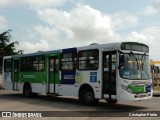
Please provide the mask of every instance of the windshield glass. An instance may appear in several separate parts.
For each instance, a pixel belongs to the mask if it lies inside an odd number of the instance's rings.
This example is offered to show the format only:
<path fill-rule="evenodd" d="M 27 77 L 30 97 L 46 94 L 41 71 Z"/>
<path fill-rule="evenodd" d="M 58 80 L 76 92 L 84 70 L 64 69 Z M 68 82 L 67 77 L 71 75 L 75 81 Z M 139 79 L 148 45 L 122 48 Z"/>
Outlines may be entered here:
<path fill-rule="evenodd" d="M 145 54 L 135 54 L 131 52 L 131 53 L 126 54 L 120 53 L 120 58 L 119 62 L 120 60 L 119 68 L 120 72 L 120 76 L 123 78 L 137 80 L 141 79 L 146 80 L 150 79 L 150 75 L 149 60 L 149 56 Z"/>

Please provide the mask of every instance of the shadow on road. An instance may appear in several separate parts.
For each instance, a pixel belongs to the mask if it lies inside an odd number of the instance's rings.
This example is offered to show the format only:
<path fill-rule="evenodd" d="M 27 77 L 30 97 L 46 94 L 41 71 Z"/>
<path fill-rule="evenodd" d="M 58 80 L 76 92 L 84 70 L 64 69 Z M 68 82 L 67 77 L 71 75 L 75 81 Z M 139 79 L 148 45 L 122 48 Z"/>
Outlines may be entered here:
<path fill-rule="evenodd" d="M 38 95 L 32 98 L 25 98 L 22 94 L 18 93 L 13 93 L 15 94 L 0 94 L 0 99 L 3 100 L 7 100 L 7 102 L 11 101 L 12 102 L 24 102 L 24 103 L 33 105 L 34 104 L 43 106 L 56 108 L 60 109 L 67 108 L 69 106 L 73 107 L 74 109 L 72 110 L 79 110 L 79 108 L 83 109 L 84 111 L 87 110 L 105 111 L 128 111 L 128 112 L 147 109 L 147 107 L 135 105 L 134 104 L 132 105 L 129 101 L 129 104 L 115 103 L 117 104 L 110 104 L 104 101 L 100 101 L 96 106 L 84 106 L 80 104 L 77 98 L 65 97 L 60 97 L 62 96 L 55 97 L 40 95 Z"/>

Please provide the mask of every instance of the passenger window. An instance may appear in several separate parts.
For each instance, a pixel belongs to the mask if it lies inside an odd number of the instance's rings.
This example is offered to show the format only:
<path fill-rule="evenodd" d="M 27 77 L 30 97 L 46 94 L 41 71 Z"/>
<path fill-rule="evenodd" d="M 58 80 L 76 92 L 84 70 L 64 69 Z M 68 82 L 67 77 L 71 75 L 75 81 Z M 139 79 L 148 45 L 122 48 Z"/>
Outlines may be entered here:
<path fill-rule="evenodd" d="M 79 57 L 78 61 L 79 65 L 79 70 L 97 70 L 98 69 L 99 59 L 98 61 L 99 56 L 99 52 L 96 48 L 96 50 L 92 50 L 80 51 L 78 55 Z"/>
<path fill-rule="evenodd" d="M 63 53 L 65 54 L 61 54 L 61 70 L 75 70 L 76 68 L 76 64 L 77 60 L 76 56 L 77 58 L 77 54 L 75 53 Z"/>

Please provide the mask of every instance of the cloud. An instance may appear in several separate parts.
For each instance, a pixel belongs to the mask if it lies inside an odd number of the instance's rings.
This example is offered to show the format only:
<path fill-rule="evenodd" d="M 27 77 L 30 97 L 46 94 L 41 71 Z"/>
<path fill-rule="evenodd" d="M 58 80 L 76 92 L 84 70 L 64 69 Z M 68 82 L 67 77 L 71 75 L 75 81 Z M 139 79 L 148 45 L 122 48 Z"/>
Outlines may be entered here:
<path fill-rule="evenodd" d="M 6 17 L 0 16 L 0 29 L 5 29 L 7 25 L 7 20 L 4 18 Z"/>
<path fill-rule="evenodd" d="M 134 41 L 140 41 L 148 44 L 152 46 L 156 45 L 159 41 L 158 39 L 160 38 L 160 26 L 149 26 L 151 27 L 146 27 L 139 31 L 137 31 L 131 32 L 131 33 L 128 38 L 129 40 Z"/>
<path fill-rule="evenodd" d="M 53 8 L 55 7 L 50 7 L 50 4 L 58 5 L 62 4 L 66 1 L 64 0 L 46 0 L 49 2 L 44 3 L 44 0 L 43 2 L 38 0 L 28 0 L 26 1 L 22 0 L 17 0 L 18 3 L 22 5 L 26 5 L 31 7 L 32 8 L 36 8 L 32 11 L 38 16 L 40 20 L 44 22 L 44 25 L 43 23 L 41 24 L 33 25 L 25 35 L 20 43 L 21 47 L 20 49 L 22 49 L 26 52 L 34 52 L 39 50 L 43 51 L 44 50 L 48 50 L 59 49 L 63 48 L 79 46 L 88 45 L 92 43 L 102 43 L 117 42 L 122 40 L 122 36 L 115 30 L 123 29 L 137 25 L 139 21 L 138 17 L 130 15 L 125 12 L 119 12 L 112 15 L 108 14 L 105 14 L 100 11 L 95 9 L 88 5 L 78 5 L 70 10 L 66 11 L 61 9 Z M 131 38 L 135 38 L 135 34 L 129 37 Z M 35 4 L 39 1 L 38 5 Z M 11 3 L 12 0 L 9 2 Z"/>
<path fill-rule="evenodd" d="M 153 7 L 159 10 L 160 10 L 160 0 L 154 0 L 153 3 Z"/>
<path fill-rule="evenodd" d="M 63 4 L 66 0 L 1 0 L 0 5 L 0 7 L 12 6 L 16 6 L 25 5 L 30 8 L 33 9 L 38 9 L 47 7 L 58 6 Z"/>
<path fill-rule="evenodd" d="M 111 23 L 111 18 L 108 16 L 103 14 L 99 11 L 94 9 L 89 6 L 85 5 L 78 5 L 77 7 L 69 11 L 66 11 L 48 8 L 46 9 L 42 9 L 37 12 L 41 20 L 60 31 L 63 32 L 64 39 L 68 40 L 69 41 L 81 41 L 85 43 L 95 42 L 108 42 L 115 41 L 119 40 L 119 34 L 115 33 L 112 28 Z"/>
<path fill-rule="evenodd" d="M 27 53 L 30 53 L 38 51 L 45 51 L 50 49 L 50 47 L 49 43 L 45 40 L 41 39 L 42 40 L 38 40 L 40 41 L 35 43 L 34 42 L 30 42 L 26 40 L 24 41 L 26 42 L 20 42 L 20 44 L 19 49 L 25 50 L 23 51 L 26 52 L 27 50 Z"/>
<path fill-rule="evenodd" d="M 0 7 L 4 7 L 10 5 L 15 1 L 12 0 L 1 0 L 0 3 Z"/>
<path fill-rule="evenodd" d="M 148 6 L 145 10 L 145 14 L 148 15 L 150 15 L 158 13 L 160 10 L 160 0 L 153 0 L 152 5 Z"/>
<path fill-rule="evenodd" d="M 159 10 L 152 6 L 148 6 L 145 10 L 145 14 L 147 15 L 151 15 L 157 13 Z"/>
<path fill-rule="evenodd" d="M 41 25 L 36 25 L 38 26 L 34 26 L 33 28 L 35 32 L 35 35 L 33 36 L 39 35 L 40 38 L 46 40 L 48 42 L 57 42 L 59 39 L 59 34 L 57 30 L 53 28 L 47 27 L 45 27 Z"/>
<path fill-rule="evenodd" d="M 92 43 L 103 43 L 118 42 L 122 40 L 122 36 L 115 30 L 119 30 L 131 27 L 137 25 L 139 21 L 138 17 L 130 15 L 125 12 L 119 12 L 112 15 L 103 14 L 102 12 L 91 7 L 87 5 L 77 5 L 76 7 L 68 11 L 65 11 L 61 9 L 60 10 L 53 8 L 48 8 L 38 9 L 36 10 L 37 14 L 41 21 L 45 22 L 45 26 L 43 25 L 35 25 L 31 28 L 30 32 L 31 36 L 35 39 L 39 39 L 40 41 L 45 40 L 48 45 L 47 49 L 53 50 L 54 49 L 60 49 L 68 47 L 75 47 L 86 45 L 88 45 Z M 36 46 L 42 46 L 43 42 L 38 42 L 40 44 Z M 135 38 L 134 34 L 130 39 L 135 39 Z"/>
<path fill-rule="evenodd" d="M 88 45 L 92 43 L 104 43 L 124 41 L 134 41 L 146 43 L 150 46 L 151 57 L 156 56 L 160 53 L 159 51 L 160 27 L 159 25 L 152 26 L 148 25 L 140 30 L 136 30 L 131 32 L 128 31 L 134 30 L 129 28 L 133 27 L 138 26 L 141 21 L 139 15 L 138 17 L 132 14 L 125 12 L 119 12 L 112 14 L 105 14 L 100 11 L 95 9 L 88 5 L 76 5 L 71 9 L 66 11 L 57 6 L 63 5 L 67 0 L 1 0 L 0 4 L 1 10 L 3 7 L 12 6 L 10 7 L 17 6 L 21 6 L 29 8 L 34 12 L 35 16 L 38 16 L 40 20 L 35 24 L 31 26 L 28 26 L 29 31 L 23 32 L 24 34 L 19 38 L 23 38 L 19 42 L 20 44 L 19 49 L 23 49 L 26 53 L 39 51 L 60 49 L 70 47 L 76 47 L 81 46 Z M 149 15 L 157 13 L 160 11 L 160 0 L 154 0 L 151 5 L 146 7 L 145 13 Z M 0 16 L 0 28 L 7 27 L 7 21 L 4 16 Z M 24 28 L 22 26 L 20 29 Z M 124 32 L 125 28 L 127 30 Z"/>
<path fill-rule="evenodd" d="M 112 20 L 111 23 L 112 21 L 112 25 L 114 29 L 119 30 L 124 29 L 138 25 L 139 19 L 137 16 L 134 16 L 129 14 L 125 12 L 118 12 L 116 13 L 115 13 L 111 15 L 110 16 Z"/>
<path fill-rule="evenodd" d="M 22 3 L 27 5 L 31 8 L 33 9 L 38 8 L 38 9 L 41 8 L 49 7 L 62 5 L 66 0 L 23 0 L 23 2 Z"/>
<path fill-rule="evenodd" d="M 156 55 L 160 54 L 159 46 L 160 32 L 160 25 L 158 26 L 154 26 L 146 27 L 139 31 L 136 31 L 132 32 L 126 36 L 123 36 L 123 39 L 126 39 L 128 41 L 140 42 L 148 45 L 150 49 L 150 58 L 160 59 L 158 58 L 160 57 Z"/>

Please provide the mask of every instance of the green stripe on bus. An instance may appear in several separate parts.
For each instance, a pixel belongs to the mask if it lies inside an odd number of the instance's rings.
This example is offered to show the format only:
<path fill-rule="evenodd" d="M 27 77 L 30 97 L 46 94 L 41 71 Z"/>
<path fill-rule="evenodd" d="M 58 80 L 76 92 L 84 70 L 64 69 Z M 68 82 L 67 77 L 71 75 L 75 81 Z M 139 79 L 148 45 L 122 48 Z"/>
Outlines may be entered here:
<path fill-rule="evenodd" d="M 128 89 L 129 87 L 131 89 L 133 93 L 141 93 L 145 92 L 144 89 L 145 91 L 144 86 L 136 86 L 128 85 Z"/>

